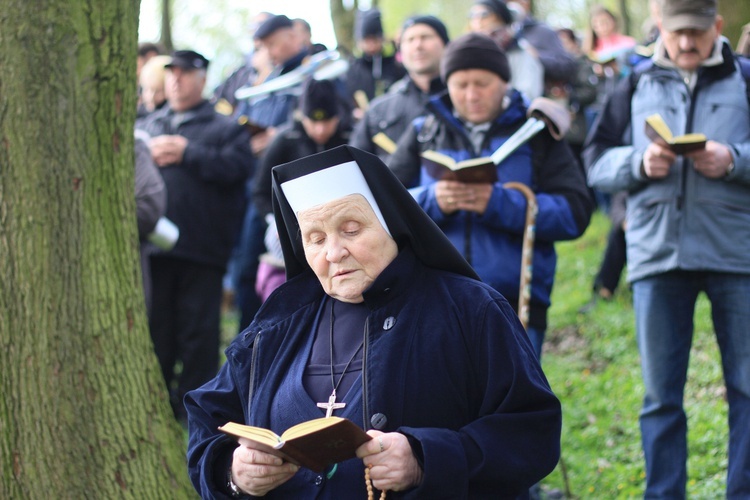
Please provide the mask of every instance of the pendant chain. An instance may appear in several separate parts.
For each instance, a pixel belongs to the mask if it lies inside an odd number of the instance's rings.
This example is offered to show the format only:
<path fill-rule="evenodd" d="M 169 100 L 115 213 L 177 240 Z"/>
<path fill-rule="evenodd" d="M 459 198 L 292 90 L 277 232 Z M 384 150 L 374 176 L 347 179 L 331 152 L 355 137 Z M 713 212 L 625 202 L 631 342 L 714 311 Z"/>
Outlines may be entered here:
<path fill-rule="evenodd" d="M 335 396 L 338 388 L 347 372 L 350 365 L 364 345 L 364 340 L 360 344 L 347 363 L 337 383 L 335 382 L 334 371 L 333 342 L 333 334 L 335 317 L 334 314 L 334 304 L 335 300 L 331 299 L 330 316 L 329 342 L 330 360 L 330 369 L 332 388 L 332 395 Z"/>

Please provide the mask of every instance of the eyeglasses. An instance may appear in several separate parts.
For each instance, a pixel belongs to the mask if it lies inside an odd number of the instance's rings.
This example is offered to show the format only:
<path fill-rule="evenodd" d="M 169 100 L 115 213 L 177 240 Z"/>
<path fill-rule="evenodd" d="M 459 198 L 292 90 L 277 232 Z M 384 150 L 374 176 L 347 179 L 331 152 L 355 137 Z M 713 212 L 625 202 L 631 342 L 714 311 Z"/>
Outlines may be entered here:
<path fill-rule="evenodd" d="M 487 10 L 477 10 L 473 11 L 470 11 L 468 15 L 468 19 L 474 19 L 478 18 L 480 19 L 484 19 L 492 15 L 492 12 L 491 12 Z"/>

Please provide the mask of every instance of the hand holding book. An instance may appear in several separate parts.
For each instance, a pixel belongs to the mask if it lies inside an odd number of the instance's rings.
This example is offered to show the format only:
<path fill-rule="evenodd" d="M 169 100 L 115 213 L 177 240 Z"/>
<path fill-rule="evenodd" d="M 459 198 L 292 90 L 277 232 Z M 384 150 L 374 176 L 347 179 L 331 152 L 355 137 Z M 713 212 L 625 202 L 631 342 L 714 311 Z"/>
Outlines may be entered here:
<path fill-rule="evenodd" d="M 355 457 L 357 448 L 372 438 L 350 420 L 338 417 L 328 417 L 307 421 L 291 427 L 279 436 L 267 429 L 230 422 L 219 428 L 220 431 L 232 436 L 249 440 L 255 448 L 278 457 L 287 462 L 308 468 L 316 472 L 321 472 L 328 466 Z"/>
<path fill-rule="evenodd" d="M 527 121 L 488 157 L 474 158 L 461 161 L 457 161 L 447 155 L 431 150 L 422 152 L 422 164 L 431 177 L 440 180 L 455 180 L 467 183 L 487 183 L 492 184 L 498 181 L 497 166 L 520 147 L 541 131 L 547 129 L 555 140 L 561 140 L 567 133 L 570 127 L 570 115 L 567 109 L 548 98 L 538 97 L 531 102 L 527 110 Z"/>
<path fill-rule="evenodd" d="M 707 139 L 705 135 L 700 133 L 692 133 L 676 136 L 674 136 L 671 130 L 662 117 L 658 114 L 653 114 L 646 118 L 645 125 L 645 133 L 651 140 L 669 149 L 677 155 L 683 155 L 687 153 L 704 149 L 706 145 Z"/>

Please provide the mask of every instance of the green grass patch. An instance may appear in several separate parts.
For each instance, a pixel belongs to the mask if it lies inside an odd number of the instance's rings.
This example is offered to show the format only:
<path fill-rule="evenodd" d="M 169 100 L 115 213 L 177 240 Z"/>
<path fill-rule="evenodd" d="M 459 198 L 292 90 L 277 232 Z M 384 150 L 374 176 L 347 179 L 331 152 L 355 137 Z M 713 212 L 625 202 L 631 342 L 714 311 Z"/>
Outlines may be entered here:
<path fill-rule="evenodd" d="M 543 362 L 543 367 L 553 389 L 563 404 L 562 459 L 556 470 L 543 482 L 544 489 L 561 489 L 569 499 L 642 498 L 645 478 L 638 420 L 643 394 L 639 359 L 635 335 L 631 295 L 624 277 L 615 297 L 611 302 L 600 301 L 586 315 L 577 312 L 591 297 L 592 284 L 605 248 L 610 221 L 598 211 L 583 238 L 557 245 L 559 260 Z M 720 361 L 710 317 L 710 305 L 703 295 L 699 300 L 695 316 L 695 332 L 685 396 L 689 430 L 688 495 L 695 499 L 723 497 L 726 471 L 727 413 Z"/>

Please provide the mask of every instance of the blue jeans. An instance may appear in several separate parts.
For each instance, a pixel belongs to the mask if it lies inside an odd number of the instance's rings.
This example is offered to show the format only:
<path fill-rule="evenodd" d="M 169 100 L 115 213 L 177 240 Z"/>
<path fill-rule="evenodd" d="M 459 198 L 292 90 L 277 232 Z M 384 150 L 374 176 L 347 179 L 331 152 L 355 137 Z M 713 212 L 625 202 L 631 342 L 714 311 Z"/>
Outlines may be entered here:
<path fill-rule="evenodd" d="M 711 304 L 714 329 L 720 352 L 729 408 L 729 435 L 727 485 L 727 498 L 750 498 L 750 275 L 689 271 L 674 271 L 633 282 L 633 298 L 645 396 L 640 418 L 642 442 L 646 463 L 646 498 L 685 498 L 687 449 L 687 421 L 683 406 L 683 397 L 694 327 L 693 319 L 698 293 L 705 292 Z"/>

